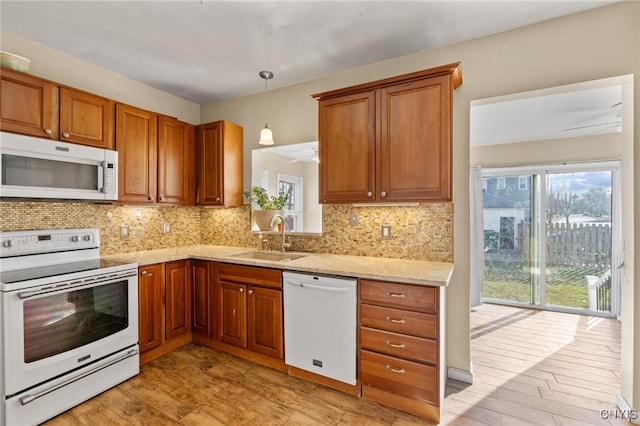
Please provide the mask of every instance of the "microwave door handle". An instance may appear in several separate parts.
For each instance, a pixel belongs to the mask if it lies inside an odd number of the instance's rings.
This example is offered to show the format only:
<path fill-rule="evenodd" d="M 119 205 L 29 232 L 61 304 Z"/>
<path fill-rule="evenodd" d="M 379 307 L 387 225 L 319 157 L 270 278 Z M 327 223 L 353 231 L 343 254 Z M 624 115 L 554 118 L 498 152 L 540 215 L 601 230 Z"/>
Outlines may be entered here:
<path fill-rule="evenodd" d="M 101 161 L 98 167 L 97 173 L 98 173 L 97 177 L 98 183 L 98 190 L 103 193 L 107 192 L 104 184 L 107 167 L 106 166 L 106 161 Z"/>

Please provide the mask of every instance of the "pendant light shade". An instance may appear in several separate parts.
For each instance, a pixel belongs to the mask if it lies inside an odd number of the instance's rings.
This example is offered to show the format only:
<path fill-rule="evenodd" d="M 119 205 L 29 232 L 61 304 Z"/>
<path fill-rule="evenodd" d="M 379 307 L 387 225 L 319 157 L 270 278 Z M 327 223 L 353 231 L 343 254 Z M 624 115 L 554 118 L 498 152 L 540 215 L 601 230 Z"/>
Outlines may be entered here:
<path fill-rule="evenodd" d="M 273 134 L 270 128 L 268 128 L 266 121 L 265 123 L 265 127 L 261 130 L 259 144 L 262 145 L 274 145 Z"/>
<path fill-rule="evenodd" d="M 265 127 L 261 130 L 260 135 L 260 139 L 258 143 L 261 145 L 274 145 L 273 135 L 272 131 L 268 126 L 265 121 Z M 260 71 L 259 74 L 260 77 L 265 80 L 265 93 L 268 89 L 268 80 L 273 79 L 273 73 L 269 71 Z"/>

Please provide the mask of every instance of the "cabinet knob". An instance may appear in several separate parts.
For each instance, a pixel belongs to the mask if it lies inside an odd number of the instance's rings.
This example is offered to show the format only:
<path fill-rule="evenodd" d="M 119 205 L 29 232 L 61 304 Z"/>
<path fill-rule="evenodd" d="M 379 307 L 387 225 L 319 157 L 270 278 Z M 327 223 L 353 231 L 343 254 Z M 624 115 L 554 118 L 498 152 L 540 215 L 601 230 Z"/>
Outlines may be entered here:
<path fill-rule="evenodd" d="M 147 271 L 143 271 L 142 270 L 141 275 L 146 275 L 149 273 Z"/>
<path fill-rule="evenodd" d="M 153 201 L 155 198 L 153 196 L 149 196 L 148 199 L 149 201 Z"/>
<path fill-rule="evenodd" d="M 253 294 L 254 292 L 254 290 L 248 290 L 249 295 L 250 294 Z"/>
<path fill-rule="evenodd" d="M 47 135 L 51 135 L 53 133 L 52 129 L 48 128 L 44 129 L 44 131 Z"/>
<path fill-rule="evenodd" d="M 63 135 L 62 136 L 66 138 L 67 138 L 71 135 L 69 133 L 65 132 L 61 134 Z"/>
<path fill-rule="evenodd" d="M 386 197 L 387 196 L 387 192 L 386 191 L 382 191 L 381 194 L 382 197 Z"/>
<path fill-rule="evenodd" d="M 244 288 L 239 288 L 239 292 L 242 293 L 244 292 Z"/>
<path fill-rule="evenodd" d="M 221 201 L 221 198 L 220 197 L 216 197 L 216 201 L 219 201 L 217 202 Z"/>
<path fill-rule="evenodd" d="M 165 197 L 159 197 L 160 202 L 161 201 L 164 201 L 165 199 Z"/>
<path fill-rule="evenodd" d="M 368 191 L 367 193 L 367 197 L 371 197 L 373 196 L 373 192 L 372 191 Z"/>

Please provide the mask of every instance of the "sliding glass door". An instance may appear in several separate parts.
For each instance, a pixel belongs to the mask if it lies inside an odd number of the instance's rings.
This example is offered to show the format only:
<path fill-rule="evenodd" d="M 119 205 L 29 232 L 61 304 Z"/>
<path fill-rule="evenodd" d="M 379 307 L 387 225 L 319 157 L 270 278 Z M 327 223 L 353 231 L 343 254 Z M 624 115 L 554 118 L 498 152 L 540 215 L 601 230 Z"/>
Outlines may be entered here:
<path fill-rule="evenodd" d="M 544 291 L 546 304 L 560 307 L 611 312 L 611 298 L 612 234 L 612 208 L 613 170 L 603 171 L 582 171 L 551 173 L 545 174 L 546 182 L 544 195 L 546 206 L 545 224 L 546 228 Z"/>
<path fill-rule="evenodd" d="M 506 175 L 508 176 L 488 177 L 483 179 L 483 206 L 485 263 L 483 293 L 484 299 L 496 299 L 504 301 L 531 304 L 534 300 L 533 290 L 535 277 L 532 273 L 533 258 L 531 249 L 532 239 L 532 222 L 534 202 L 532 186 L 533 180 L 532 175 Z"/>
<path fill-rule="evenodd" d="M 617 204 L 617 165 L 610 162 L 540 168 L 494 169 L 483 171 L 484 271 L 482 293 L 483 300 L 503 303 L 531 305 L 562 311 L 575 311 L 613 315 L 617 314 L 619 283 L 615 262 L 619 237 L 619 225 Z"/>

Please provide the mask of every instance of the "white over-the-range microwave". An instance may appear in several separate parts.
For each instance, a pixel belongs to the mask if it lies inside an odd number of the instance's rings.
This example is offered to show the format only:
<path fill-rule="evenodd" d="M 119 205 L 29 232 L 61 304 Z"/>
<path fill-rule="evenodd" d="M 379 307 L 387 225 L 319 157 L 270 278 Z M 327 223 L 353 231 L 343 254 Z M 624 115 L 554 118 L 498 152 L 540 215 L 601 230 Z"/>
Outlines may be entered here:
<path fill-rule="evenodd" d="M 118 156 L 116 151 L 4 132 L 0 132 L 0 197 L 12 197 L 32 199 L 108 200 L 117 200 L 118 190 Z"/>

